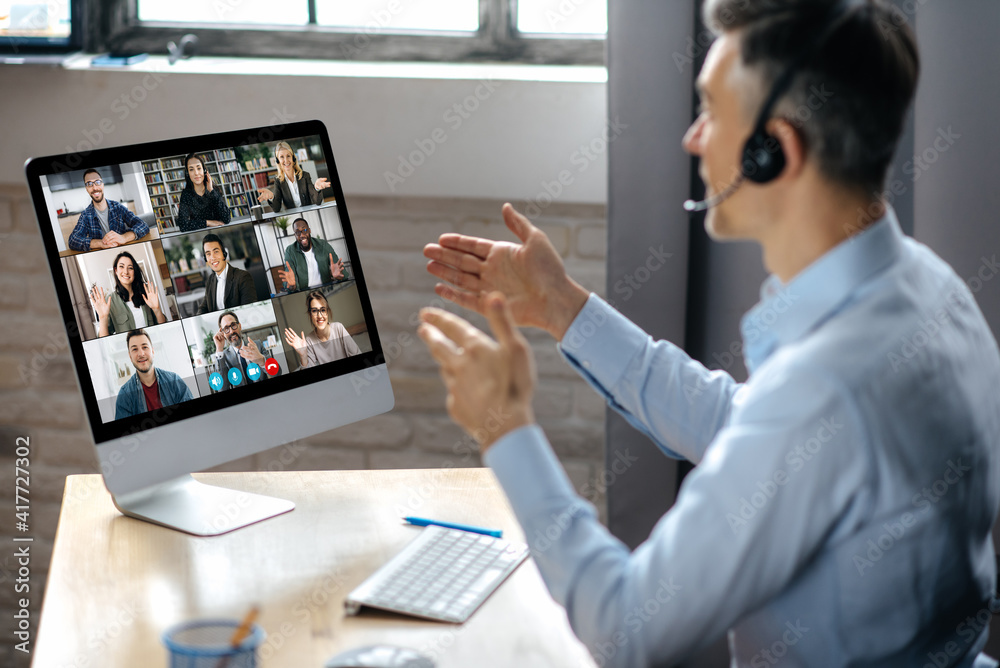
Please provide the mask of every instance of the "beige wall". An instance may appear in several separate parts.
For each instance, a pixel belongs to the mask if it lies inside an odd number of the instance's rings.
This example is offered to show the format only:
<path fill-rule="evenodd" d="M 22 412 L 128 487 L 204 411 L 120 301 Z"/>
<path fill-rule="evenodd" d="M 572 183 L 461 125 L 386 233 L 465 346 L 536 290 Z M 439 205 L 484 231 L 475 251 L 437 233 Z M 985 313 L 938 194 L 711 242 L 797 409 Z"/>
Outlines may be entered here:
<path fill-rule="evenodd" d="M 184 68 L 217 61 L 196 59 L 170 67 L 153 57 L 148 66 L 163 72 L 58 69 L 43 67 L 0 66 L 0 113 L 3 154 L 0 158 L 0 183 L 24 183 L 23 164 L 30 157 L 248 128 L 269 124 L 318 119 L 328 127 L 345 192 L 365 195 L 543 199 L 556 187 L 559 201 L 604 203 L 607 190 L 606 151 L 601 147 L 606 115 L 606 84 L 599 82 L 517 80 L 502 77 L 508 68 L 449 69 L 456 78 L 400 78 L 406 67 L 395 65 L 396 77 L 338 76 L 335 63 L 318 69 L 326 75 L 295 76 L 308 65 L 289 60 L 283 76 L 181 73 Z M 403 173 L 403 181 L 387 184 L 386 173 Z M 577 68 L 564 68 L 565 78 L 580 77 Z M 401 158 L 415 165 L 412 174 L 399 164 Z M 561 171 L 568 172 L 568 186 L 557 183 Z M 530 65 L 514 71 L 530 77 Z"/>

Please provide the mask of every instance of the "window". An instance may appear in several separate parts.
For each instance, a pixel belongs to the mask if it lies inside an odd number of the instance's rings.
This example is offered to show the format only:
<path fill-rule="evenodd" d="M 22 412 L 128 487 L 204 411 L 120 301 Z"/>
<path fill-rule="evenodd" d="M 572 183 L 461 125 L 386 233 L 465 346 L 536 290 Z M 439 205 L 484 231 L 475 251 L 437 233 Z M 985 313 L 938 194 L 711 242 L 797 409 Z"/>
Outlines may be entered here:
<path fill-rule="evenodd" d="M 519 0 L 517 7 L 517 28 L 519 32 L 527 34 L 547 34 L 551 35 L 564 34 L 603 36 L 607 34 L 607 0 L 598 1 L 594 0 L 573 1 L 549 0 Z"/>
<path fill-rule="evenodd" d="M 167 43 L 191 32 L 199 38 L 198 54 L 211 55 L 361 60 L 403 60 L 459 62 L 528 62 L 558 64 L 603 64 L 607 19 L 607 0 L 278 0 L 109 0 L 88 4 L 88 51 L 104 50 L 167 53 Z"/>
<path fill-rule="evenodd" d="M 325 26 L 334 26 L 359 29 L 374 24 L 397 30 L 458 31 L 476 32 L 479 28 L 479 9 L 477 0 L 410 0 L 405 3 L 401 0 L 392 7 L 384 0 L 316 0 L 317 24 Z"/>

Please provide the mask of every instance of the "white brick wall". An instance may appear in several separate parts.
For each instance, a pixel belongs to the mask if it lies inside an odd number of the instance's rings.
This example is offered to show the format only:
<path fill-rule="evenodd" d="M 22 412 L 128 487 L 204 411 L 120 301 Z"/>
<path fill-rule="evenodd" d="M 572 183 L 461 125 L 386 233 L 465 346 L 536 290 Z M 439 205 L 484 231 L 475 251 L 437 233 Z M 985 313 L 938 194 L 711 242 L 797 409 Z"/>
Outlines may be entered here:
<path fill-rule="evenodd" d="M 390 413 L 220 466 L 224 470 L 290 470 L 481 466 L 480 457 L 468 438 L 449 420 L 444 409 L 445 392 L 432 359 L 413 331 L 417 310 L 437 300 L 421 249 L 448 231 L 514 240 L 499 216 L 501 202 L 484 200 L 348 197 L 347 202 L 370 288 L 376 321 L 387 353 L 397 407 Z M 39 607 L 66 474 L 97 471 L 91 440 L 84 426 L 84 413 L 33 212 L 25 187 L 0 185 L 0 461 L 8 511 L 13 507 L 13 446 L 15 437 L 29 435 L 32 443 L 32 533 L 36 536 L 32 600 Z M 534 410 L 577 489 L 595 490 L 603 464 L 604 404 L 563 361 L 545 333 L 527 331 L 536 355 L 539 379 Z M 573 275 L 586 287 L 604 294 L 604 206 L 554 203 L 533 221 L 549 234 Z M 0 615 L 8 620 L 14 597 L 9 562 L 0 554 Z M 14 530 L 12 512 L 0 512 L 0 540 L 8 541 Z M 593 500 L 604 517 L 605 498 L 599 492 Z M 0 666 L 12 659 L 0 649 Z M 482 318 L 471 317 L 474 324 L 485 327 Z"/>

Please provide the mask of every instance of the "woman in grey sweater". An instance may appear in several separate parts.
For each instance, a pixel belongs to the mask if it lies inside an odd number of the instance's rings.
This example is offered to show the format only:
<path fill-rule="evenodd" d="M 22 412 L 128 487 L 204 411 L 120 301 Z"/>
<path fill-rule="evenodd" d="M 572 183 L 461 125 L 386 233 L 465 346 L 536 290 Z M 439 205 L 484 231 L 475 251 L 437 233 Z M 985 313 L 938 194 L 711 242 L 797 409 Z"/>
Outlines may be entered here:
<path fill-rule="evenodd" d="M 333 316 L 325 295 L 316 289 L 307 295 L 306 303 L 313 329 L 307 336 L 303 331 L 297 334 L 290 328 L 286 327 L 285 334 L 286 343 L 295 350 L 300 362 L 300 368 L 308 368 L 361 353 L 360 349 L 342 323 L 332 321 Z"/>

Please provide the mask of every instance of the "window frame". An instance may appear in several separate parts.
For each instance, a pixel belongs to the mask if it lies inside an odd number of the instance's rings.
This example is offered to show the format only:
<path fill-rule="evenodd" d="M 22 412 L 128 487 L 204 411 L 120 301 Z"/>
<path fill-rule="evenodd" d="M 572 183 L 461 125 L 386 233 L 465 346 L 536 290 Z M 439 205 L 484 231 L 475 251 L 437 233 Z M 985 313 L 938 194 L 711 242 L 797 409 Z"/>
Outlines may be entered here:
<path fill-rule="evenodd" d="M 238 24 L 222 27 L 218 24 L 139 22 L 137 0 L 105 0 L 85 3 L 87 15 L 84 48 L 89 52 L 119 52 L 167 54 L 167 42 L 179 43 L 181 36 L 192 34 L 198 37 L 197 54 L 205 56 L 266 57 L 331 60 L 450 62 L 476 63 L 487 62 L 577 65 L 605 65 L 605 37 L 529 37 L 516 30 L 517 0 L 479 0 L 480 26 L 476 33 L 431 32 L 418 31 L 400 32 L 357 31 L 316 25 L 267 27 Z M 308 0 L 311 21 L 315 20 L 315 0 Z"/>

